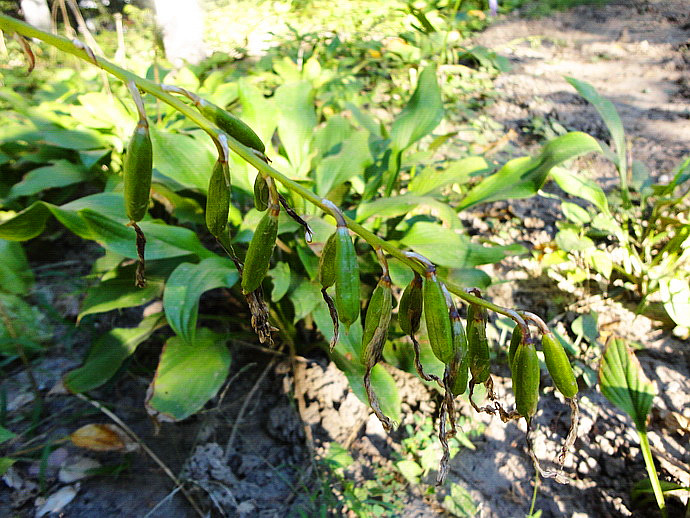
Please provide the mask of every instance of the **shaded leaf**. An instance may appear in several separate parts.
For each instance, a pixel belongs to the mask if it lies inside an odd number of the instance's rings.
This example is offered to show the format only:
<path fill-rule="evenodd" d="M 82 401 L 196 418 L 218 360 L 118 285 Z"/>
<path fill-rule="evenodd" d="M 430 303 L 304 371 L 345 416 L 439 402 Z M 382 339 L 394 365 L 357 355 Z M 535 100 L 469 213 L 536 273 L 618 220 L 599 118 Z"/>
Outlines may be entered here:
<path fill-rule="evenodd" d="M 1 426 L 0 427 L 0 444 L 1 444 L 17 436 L 15 434 L 9 430 Z"/>
<path fill-rule="evenodd" d="M 490 169 L 484 157 L 472 156 L 454 162 L 444 169 L 440 171 L 433 167 L 427 167 L 413 177 L 408 187 L 411 192 L 418 195 L 423 195 L 452 184 L 464 184 L 473 176 Z"/>
<path fill-rule="evenodd" d="M 212 146 L 207 140 L 205 134 L 188 135 L 163 131 L 152 125 L 150 131 L 153 150 L 153 167 L 161 174 L 173 180 L 182 187 L 196 190 L 206 193 L 211 172 L 217 157 Z"/>
<path fill-rule="evenodd" d="M 655 386 L 647 379 L 636 357 L 624 341 L 618 338 L 610 340 L 605 350 L 599 369 L 599 383 L 602 394 L 617 407 L 630 415 L 638 430 L 645 430 L 647 417 L 652 405 L 653 399 L 656 394 Z"/>
<path fill-rule="evenodd" d="M 609 214 L 609 210 L 608 201 L 605 194 L 599 185 L 595 182 L 583 176 L 582 174 L 569 171 L 563 168 L 554 168 L 551 172 L 552 177 L 563 191 L 574 196 L 587 200 L 593 204 L 605 214 Z"/>
<path fill-rule="evenodd" d="M 206 328 L 202 328 L 197 331 L 193 345 L 188 345 L 180 337 L 172 337 L 166 343 L 162 351 L 155 377 L 149 389 L 146 404 L 149 414 L 163 421 L 176 421 L 184 419 L 198 411 L 213 397 L 217 394 L 228 374 L 231 360 L 230 354 L 225 344 L 225 339 Z"/>
<path fill-rule="evenodd" d="M 365 170 L 373 161 L 368 143 L 368 134 L 364 131 L 355 131 L 346 139 L 341 142 L 337 153 L 326 157 L 317 165 L 315 174 L 317 195 L 324 196 L 334 188 L 339 186 Z"/>
<path fill-rule="evenodd" d="M 239 276 L 232 262 L 228 259 L 215 256 L 206 259 L 197 264 L 185 263 L 180 264 L 172 273 L 166 282 L 163 299 L 166 318 L 173 331 L 184 341 L 188 344 L 194 343 L 198 313 L 199 299 L 204 292 L 215 288 L 224 287 L 230 288 L 238 281 Z"/>
<path fill-rule="evenodd" d="M 0 457 L 0 476 L 4 475 L 9 469 L 16 461 L 16 459 L 14 459 L 7 457 Z"/>
<path fill-rule="evenodd" d="M 24 295 L 28 293 L 33 282 L 33 275 L 23 248 L 21 244 L 17 242 L 0 239 L 0 289 L 18 295 Z"/>
<path fill-rule="evenodd" d="M 154 331 L 162 324 L 162 315 L 158 314 L 144 318 L 136 328 L 114 328 L 97 339 L 90 350 L 83 365 L 65 374 L 62 380 L 65 387 L 73 393 L 81 393 L 90 391 L 104 384 L 118 371 L 125 360 L 132 355 L 138 346 L 151 336 Z"/>
<path fill-rule="evenodd" d="M 110 311 L 116 309 L 140 306 L 159 296 L 162 292 L 164 284 L 163 279 L 159 279 L 148 276 L 146 286 L 141 288 L 135 286 L 131 276 L 109 279 L 89 288 L 81 306 L 81 311 L 77 318 L 77 323 L 86 315 Z"/>
<path fill-rule="evenodd" d="M 14 198 L 21 196 L 29 196 L 50 188 L 62 187 L 87 180 L 89 176 L 87 172 L 82 166 L 74 164 L 66 160 L 58 160 L 49 165 L 34 169 L 27 173 L 20 182 L 13 185 L 7 197 Z"/>

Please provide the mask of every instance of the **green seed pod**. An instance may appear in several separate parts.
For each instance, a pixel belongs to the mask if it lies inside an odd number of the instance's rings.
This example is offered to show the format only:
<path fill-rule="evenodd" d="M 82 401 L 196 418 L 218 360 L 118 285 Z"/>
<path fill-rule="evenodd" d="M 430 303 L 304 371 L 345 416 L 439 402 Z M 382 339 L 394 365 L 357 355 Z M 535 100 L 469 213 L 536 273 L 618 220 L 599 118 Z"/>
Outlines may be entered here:
<path fill-rule="evenodd" d="M 403 292 L 400 299 L 398 309 L 398 322 L 403 332 L 407 335 L 415 335 L 419 329 L 423 308 L 423 285 L 422 278 L 415 272 L 414 278 L 408 285 Z"/>
<path fill-rule="evenodd" d="M 318 277 L 323 289 L 328 288 L 336 282 L 336 270 L 335 266 L 336 262 L 336 233 L 333 233 L 327 240 L 323 247 L 319 261 L 319 268 Z"/>
<path fill-rule="evenodd" d="M 456 308 L 454 306 L 451 310 L 451 324 L 453 336 L 453 342 L 454 356 L 449 366 L 450 377 L 449 382 L 453 396 L 457 396 L 465 392 L 468 382 L 469 358 L 467 337 L 461 320 Z"/>
<path fill-rule="evenodd" d="M 379 282 L 372 295 L 366 314 L 365 324 L 362 341 L 362 350 L 361 359 L 364 366 L 370 368 L 377 364 L 382 358 L 383 350 L 386 340 L 392 312 L 392 299 L 390 278 L 384 275 Z"/>
<path fill-rule="evenodd" d="M 489 378 L 490 372 L 490 353 L 486 330 L 487 319 L 486 310 L 482 307 L 471 303 L 468 310 L 467 323 L 468 352 L 469 358 L 469 368 L 472 375 L 472 379 L 476 384 L 483 383 Z"/>
<path fill-rule="evenodd" d="M 516 407 L 519 414 L 529 419 L 536 412 L 539 395 L 539 388 L 540 374 L 538 358 L 535 347 L 532 343 L 523 343 L 518 346 L 514 359 L 512 376 L 513 384 L 513 389 L 516 401 Z"/>
<path fill-rule="evenodd" d="M 432 350 L 437 358 L 441 361 L 446 364 L 450 363 L 454 356 L 452 329 L 445 297 L 442 290 L 441 284 L 436 277 L 435 273 L 431 272 L 426 274 L 423 289 L 423 300 L 425 319 L 429 340 Z"/>
<path fill-rule="evenodd" d="M 218 237 L 225 229 L 227 225 L 231 193 L 230 188 L 230 179 L 228 163 L 220 160 L 215 163 L 209 183 L 207 196 L 205 217 L 207 226 L 212 235 Z"/>
<path fill-rule="evenodd" d="M 253 292 L 259 287 L 269 268 L 270 259 L 274 248 L 277 236 L 279 209 L 278 205 L 272 205 L 270 209 L 262 218 L 255 231 L 247 251 L 242 277 L 242 289 L 244 293 Z"/>
<path fill-rule="evenodd" d="M 509 366 L 512 372 L 512 365 L 518 345 L 522 342 L 522 330 L 520 325 L 516 325 L 512 333 L 510 345 L 508 353 L 508 360 Z"/>
<path fill-rule="evenodd" d="M 339 226 L 336 231 L 335 244 L 335 271 L 336 305 L 340 320 L 348 327 L 360 317 L 360 287 L 359 270 L 355 248 L 347 227 Z"/>
<path fill-rule="evenodd" d="M 548 372 L 551 376 L 555 386 L 566 398 L 573 398 L 578 392 L 578 386 L 572 368 L 565 351 L 560 343 L 558 343 L 552 333 L 547 333 L 542 336 L 542 347 Z"/>
<path fill-rule="evenodd" d="M 204 116 L 213 122 L 222 130 L 242 144 L 258 151 L 264 154 L 265 148 L 263 143 L 253 130 L 245 123 L 241 120 L 220 107 L 202 98 L 197 104 L 197 107 Z"/>
<path fill-rule="evenodd" d="M 152 174 L 152 145 L 146 120 L 140 120 L 129 142 L 124 161 L 124 194 L 126 214 L 132 221 L 140 221 L 146 214 L 148 209 Z"/>
<path fill-rule="evenodd" d="M 254 191 L 254 200 L 255 208 L 259 211 L 263 212 L 268 208 L 269 202 L 269 188 L 268 184 L 265 179 L 261 174 L 257 174 L 255 180 L 253 189 Z"/>

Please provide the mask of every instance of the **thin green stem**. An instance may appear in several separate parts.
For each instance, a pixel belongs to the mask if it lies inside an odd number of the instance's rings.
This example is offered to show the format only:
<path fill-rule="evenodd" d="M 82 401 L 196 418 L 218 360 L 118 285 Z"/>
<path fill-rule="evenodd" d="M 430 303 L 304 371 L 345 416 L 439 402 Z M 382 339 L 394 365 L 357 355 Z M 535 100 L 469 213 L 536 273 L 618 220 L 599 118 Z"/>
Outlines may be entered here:
<path fill-rule="evenodd" d="M 530 509 L 528 515 L 530 518 L 533 514 L 534 510 L 540 482 L 540 475 L 538 470 L 535 470 L 535 479 L 533 492 Z"/>
<path fill-rule="evenodd" d="M 657 503 L 663 518 L 667 518 L 665 503 L 662 489 L 658 477 L 651 451 L 646 430 L 638 427 L 637 431 L 640 438 L 640 443 L 642 452 L 646 467 Z"/>
<path fill-rule="evenodd" d="M 26 37 L 39 39 L 50 45 L 99 67 L 127 84 L 131 81 L 135 83 L 139 89 L 148 93 L 166 103 L 187 117 L 213 138 L 217 140 L 222 132 L 198 111 L 167 92 L 159 85 L 124 69 L 99 56 L 94 61 L 82 44 L 76 44 L 66 38 L 48 33 L 13 18 L 0 14 L 0 29 L 9 33 L 16 32 Z M 291 191 L 328 213 L 332 213 L 332 205 L 326 200 L 279 172 L 255 154 L 253 150 L 243 145 L 231 136 L 227 136 L 228 147 L 263 174 L 270 176 Z M 377 236 L 352 219 L 345 217 L 347 226 L 374 248 L 379 247 L 416 272 L 423 274 L 425 269 L 421 264 L 407 257 L 400 249 Z M 466 302 L 481 306 L 510 318 L 514 318 L 514 312 L 468 293 L 461 287 L 445 280 L 448 290 Z"/>

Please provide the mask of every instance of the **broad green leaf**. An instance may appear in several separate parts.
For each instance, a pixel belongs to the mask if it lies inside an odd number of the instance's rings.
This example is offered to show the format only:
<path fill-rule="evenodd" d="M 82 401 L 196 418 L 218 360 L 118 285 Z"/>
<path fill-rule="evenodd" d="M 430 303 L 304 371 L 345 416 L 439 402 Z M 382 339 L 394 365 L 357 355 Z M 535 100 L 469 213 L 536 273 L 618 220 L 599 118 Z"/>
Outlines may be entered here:
<path fill-rule="evenodd" d="M 11 189 L 8 196 L 10 198 L 14 198 L 22 196 L 29 196 L 50 188 L 55 188 L 62 187 L 87 180 L 89 176 L 86 170 L 81 166 L 70 162 L 66 160 L 58 160 L 49 165 L 34 169 L 26 174 L 21 181 L 15 184 Z"/>
<path fill-rule="evenodd" d="M 589 249 L 594 247 L 593 241 L 589 238 L 585 236 L 580 236 L 574 229 L 566 228 L 558 232 L 555 238 L 555 241 L 559 248 L 566 251 L 580 251 Z"/>
<path fill-rule="evenodd" d="M 44 202 L 35 202 L 24 210 L 0 222 L 0 238 L 13 241 L 23 241 L 31 239 L 41 234 L 45 228 L 46 221 L 50 214 Z"/>
<path fill-rule="evenodd" d="M 18 295 L 24 295 L 28 293 L 33 283 L 34 278 L 25 253 L 21 244 L 17 242 L 0 239 L 0 290 L 9 292 Z"/>
<path fill-rule="evenodd" d="M 499 171 L 485 179 L 472 189 L 460 203 L 458 210 L 463 210 L 480 203 L 506 199 L 530 197 L 538 192 L 545 182 L 550 171 L 556 166 L 565 161 L 590 152 L 601 152 L 601 147 L 593 137 L 581 132 L 571 132 L 551 140 L 544 145 L 539 155 L 533 158 L 525 157 L 514 159 L 506 163 Z"/>
<path fill-rule="evenodd" d="M 213 256 L 211 252 L 205 249 L 194 232 L 185 228 L 145 221 L 138 224 L 147 238 L 145 253 L 146 260 L 151 260 L 190 255 L 195 255 L 201 258 Z M 136 242 L 136 236 L 134 229 L 104 216 L 90 209 L 82 209 L 78 213 L 86 223 L 93 239 L 106 249 L 132 259 L 137 259 Z"/>
<path fill-rule="evenodd" d="M 77 318 L 77 323 L 86 315 L 105 312 L 117 309 L 140 306 L 161 295 L 164 284 L 164 280 L 147 276 L 147 282 L 144 288 L 135 287 L 132 277 L 120 277 L 109 279 L 89 288 L 81 306 L 81 311 Z"/>
<path fill-rule="evenodd" d="M 350 102 L 346 102 L 345 107 L 352 115 L 359 125 L 361 127 L 369 132 L 373 136 L 379 138 L 383 138 L 380 125 L 371 115 Z"/>
<path fill-rule="evenodd" d="M 204 327 L 197 331 L 193 344 L 189 345 L 178 337 L 172 337 L 165 343 L 154 379 L 149 389 L 146 405 L 148 412 L 162 420 L 178 421 L 186 418 L 200 410 L 220 389 L 228 374 L 231 361 L 230 353 L 225 344 L 226 338 L 216 334 Z"/>
<path fill-rule="evenodd" d="M 462 224 L 453 209 L 447 204 L 429 196 L 417 196 L 407 193 L 399 196 L 379 198 L 373 201 L 362 203 L 357 207 L 356 221 L 361 222 L 373 217 L 392 218 L 411 213 L 425 213 L 432 214 L 440 219 L 446 227 L 454 228 L 462 228 Z"/>
<path fill-rule="evenodd" d="M 12 294 L 0 292 L 0 306 L 3 312 L 2 318 L 0 318 L 0 354 L 13 355 L 17 354 L 16 343 L 19 339 L 25 346 L 34 349 L 40 349 L 39 344 L 50 340 L 53 336 L 52 325 L 46 316 L 35 306 L 30 305 L 22 299 Z"/>
<path fill-rule="evenodd" d="M 620 171 L 627 171 L 625 134 L 621 119 L 615 107 L 611 101 L 600 96 L 591 84 L 571 77 L 564 77 L 570 83 L 585 100 L 592 104 L 602 118 L 608 129 L 612 137 L 615 146 L 618 159 L 618 167 Z"/>
<path fill-rule="evenodd" d="M 238 88 L 239 98 L 242 108 L 242 120 L 252 128 L 266 145 L 270 150 L 270 143 L 277 126 L 278 115 L 275 103 L 272 99 L 265 98 L 261 91 L 250 83 L 247 78 L 241 78 L 238 83 Z"/>
<path fill-rule="evenodd" d="M 361 175 L 366 168 L 374 162 L 368 144 L 368 134 L 364 131 L 356 131 L 340 143 L 338 152 L 328 156 L 321 161 L 316 168 L 315 177 L 317 194 L 324 196 L 334 188 L 339 186 L 349 180 L 354 176 Z"/>
<path fill-rule="evenodd" d="M 63 148 L 78 150 L 84 150 L 102 148 L 108 147 L 106 143 L 99 133 L 91 130 L 71 130 L 60 127 L 56 125 L 49 124 L 42 127 L 39 133 L 41 139 L 47 144 Z"/>
<path fill-rule="evenodd" d="M 483 157 L 471 156 L 454 162 L 444 169 L 438 170 L 434 167 L 430 166 L 423 170 L 412 179 L 408 187 L 411 192 L 421 196 L 451 184 L 465 184 L 472 176 L 488 170 L 489 166 Z"/>
<path fill-rule="evenodd" d="M 423 221 L 415 223 L 400 242 L 404 245 L 425 256 L 437 265 L 460 269 L 473 267 L 478 265 L 498 262 L 506 256 L 502 247 L 487 247 L 471 242 L 468 237 L 452 230 L 433 223 Z"/>
<path fill-rule="evenodd" d="M 607 279 L 611 276 L 613 264 L 610 254 L 602 250 L 595 249 L 586 254 L 586 258 L 588 262 L 593 268 Z"/>
<path fill-rule="evenodd" d="M 15 434 L 9 430 L 1 426 L 0 427 L 0 444 L 1 444 L 17 436 Z"/>
<path fill-rule="evenodd" d="M 330 442 L 329 448 L 324 457 L 324 461 L 333 468 L 346 468 L 355 462 L 354 460 L 346 448 L 336 442 Z"/>
<path fill-rule="evenodd" d="M 314 93 L 311 83 L 306 81 L 298 81 L 283 84 L 275 92 L 275 101 L 280 110 L 278 125 L 278 134 L 296 175 L 304 176 L 310 168 L 311 158 L 310 154 L 312 135 L 317 122 L 314 104 Z"/>
<path fill-rule="evenodd" d="M 463 518 L 476 516 L 478 509 L 472 498 L 471 494 L 464 487 L 454 483 L 451 487 L 450 495 L 446 495 L 443 502 L 443 506 L 448 512 L 454 516 Z M 536 514 L 529 518 L 538 518 L 537 514 Z"/>
<path fill-rule="evenodd" d="M 602 394 L 614 405 L 628 414 L 633 420 L 637 429 L 645 431 L 647 416 L 651 408 L 656 391 L 655 387 L 646 377 L 635 355 L 623 340 L 615 338 L 611 340 L 605 349 L 599 370 L 599 383 Z"/>
<path fill-rule="evenodd" d="M 421 466 L 415 462 L 411 460 L 402 460 L 395 463 L 396 467 L 409 483 L 414 484 L 419 484 L 420 480 L 420 477 L 424 471 Z"/>
<path fill-rule="evenodd" d="M 609 210 L 608 201 L 605 194 L 599 185 L 595 182 L 578 173 L 574 173 L 563 168 L 554 168 L 551 172 L 552 177 L 563 191 L 574 196 L 587 200 L 593 204 L 605 214 L 609 214 Z"/>
<path fill-rule="evenodd" d="M 153 166 L 161 174 L 173 180 L 184 188 L 193 189 L 206 193 L 211 172 L 217 156 L 213 151 L 212 143 L 205 141 L 209 138 L 202 134 L 187 135 L 163 131 L 152 125 L 150 129 L 153 151 Z"/>
<path fill-rule="evenodd" d="M 462 287 L 469 288 L 487 289 L 491 284 L 491 277 L 482 270 L 474 268 L 468 268 L 466 269 L 450 269 L 445 277 L 449 281 Z"/>
<path fill-rule="evenodd" d="M 290 267 L 288 263 L 284 262 L 277 262 L 273 269 L 269 270 L 268 275 L 273 279 L 273 289 L 271 293 L 271 300 L 274 302 L 278 302 L 287 292 L 290 286 L 291 275 L 290 274 Z"/>
<path fill-rule="evenodd" d="M 356 131 L 348 119 L 340 115 L 334 115 L 327 120 L 326 124 L 319 128 L 314 133 L 312 143 L 312 148 L 317 154 L 314 161 L 320 161 L 322 158 L 339 153 L 342 149 L 342 143 L 353 135 Z"/>
<path fill-rule="evenodd" d="M 371 371 L 371 386 L 379 401 L 381 411 L 394 422 L 399 423 L 401 419 L 400 409 L 401 401 L 394 378 L 386 371 L 382 364 L 376 364 Z M 364 403 L 369 405 L 369 401 L 363 381 L 364 375 L 364 367 L 359 364 L 350 366 L 344 370 L 339 366 L 344 372 L 348 380 L 353 393 Z"/>
<path fill-rule="evenodd" d="M 63 378 L 63 383 L 67 389 L 74 393 L 81 393 L 90 391 L 106 383 L 119 369 L 124 361 L 131 356 L 139 345 L 151 336 L 155 329 L 161 326 L 163 322 L 161 313 L 147 317 L 141 321 L 137 327 L 131 328 L 115 328 L 98 338 L 93 344 L 83 365 L 67 373 Z"/>
<path fill-rule="evenodd" d="M 561 204 L 561 209 L 564 215 L 567 219 L 573 223 L 580 225 L 584 225 L 590 222 L 591 218 L 588 212 L 577 204 L 563 201 Z"/>
<path fill-rule="evenodd" d="M 598 314 L 593 311 L 592 312 L 580 315 L 571 323 L 571 329 L 576 336 L 581 336 L 587 339 L 591 344 L 595 344 L 599 336 L 598 325 Z"/>
<path fill-rule="evenodd" d="M 395 150 L 400 151 L 404 150 L 415 142 L 433 131 L 442 119 L 444 111 L 440 88 L 437 81 L 435 66 L 427 66 L 419 75 L 416 89 L 406 105 L 398 115 L 393 123 L 391 131 L 391 147 Z"/>
<path fill-rule="evenodd" d="M 293 303 L 294 309 L 294 322 L 298 321 L 310 314 L 315 308 L 321 304 L 325 304 L 320 291 L 320 287 L 316 283 L 312 282 L 307 279 L 303 279 L 289 295 L 289 299 Z"/>
<path fill-rule="evenodd" d="M 662 278 L 659 282 L 661 298 L 664 308 L 673 321 L 679 326 L 690 328 L 690 286 L 687 279 L 673 278 Z"/>
<path fill-rule="evenodd" d="M 14 459 L 7 457 L 0 457 L 0 476 L 4 475 L 9 469 L 16 461 L 16 459 Z"/>
<path fill-rule="evenodd" d="M 182 263 L 175 269 L 166 282 L 163 301 L 167 321 L 175 333 L 187 344 L 195 343 L 196 326 L 198 314 L 199 299 L 203 293 L 209 290 L 221 287 L 231 288 L 238 280 L 239 276 L 232 262 L 228 259 L 214 256 L 206 259 L 197 264 Z"/>

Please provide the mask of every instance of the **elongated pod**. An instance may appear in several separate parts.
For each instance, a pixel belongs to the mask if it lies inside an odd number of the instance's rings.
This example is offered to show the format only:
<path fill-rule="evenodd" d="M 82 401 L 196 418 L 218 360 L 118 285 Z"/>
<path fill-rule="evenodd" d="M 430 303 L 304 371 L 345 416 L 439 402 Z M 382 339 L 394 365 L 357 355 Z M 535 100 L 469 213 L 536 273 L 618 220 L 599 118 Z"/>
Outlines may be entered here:
<path fill-rule="evenodd" d="M 278 218 L 280 209 L 278 205 L 272 205 L 259 222 L 248 248 L 242 275 L 242 289 L 244 293 L 252 292 L 258 288 L 266 274 L 269 268 L 270 260 L 276 242 L 278 225 Z"/>
<path fill-rule="evenodd" d="M 558 343 L 552 333 L 547 333 L 542 335 L 542 347 L 547 368 L 556 388 L 567 398 L 573 398 L 578 392 L 578 386 L 572 368 L 565 351 L 559 342 Z"/>
<path fill-rule="evenodd" d="M 360 317 L 360 287 L 359 270 L 355 248 L 347 227 L 338 225 L 336 232 L 335 243 L 335 272 L 336 306 L 340 321 L 348 327 Z"/>
<path fill-rule="evenodd" d="M 512 375 L 513 385 L 513 389 L 516 401 L 516 408 L 519 414 L 529 419 L 536 412 L 539 396 L 539 383 L 540 377 L 538 357 L 534 345 L 530 342 L 527 342 L 519 344 L 514 358 Z"/>
<path fill-rule="evenodd" d="M 423 282 L 421 276 L 415 272 L 413 279 L 404 290 L 400 298 L 398 309 L 398 322 L 403 332 L 407 335 L 411 336 L 416 334 L 419 329 L 423 310 Z"/>
<path fill-rule="evenodd" d="M 483 383 L 489 378 L 490 372 L 490 353 L 486 329 L 487 319 L 486 310 L 482 307 L 475 304 L 470 304 L 468 309 L 467 320 L 467 335 L 470 373 L 475 384 Z"/>
<path fill-rule="evenodd" d="M 265 146 L 256 133 L 245 123 L 240 119 L 231 114 L 222 108 L 204 99 L 199 98 L 195 104 L 201 113 L 229 135 L 234 138 L 242 144 L 258 151 L 263 154 L 265 150 Z"/>
<path fill-rule="evenodd" d="M 392 305 L 391 282 L 388 276 L 384 275 L 379 282 L 377 286 L 372 294 L 366 314 L 362 342 L 362 362 L 365 367 L 371 368 L 382 359 L 383 348 L 385 344 L 392 313 Z"/>
<path fill-rule="evenodd" d="M 446 364 L 450 363 L 453 358 L 453 339 L 450 319 L 445 297 L 440 282 L 433 271 L 427 271 L 425 275 L 423 291 L 423 299 L 425 319 L 430 345 L 436 357 L 441 361 Z"/>
<path fill-rule="evenodd" d="M 209 182 L 206 205 L 205 219 L 207 227 L 211 233 L 216 237 L 220 236 L 227 226 L 231 193 L 229 169 L 227 161 L 219 160 L 215 164 Z"/>
<path fill-rule="evenodd" d="M 453 396 L 457 396 L 465 392 L 468 382 L 469 360 L 467 336 L 457 309 L 453 306 L 450 313 L 453 341 L 454 356 L 448 367 L 449 369 L 449 383 Z"/>
<path fill-rule="evenodd" d="M 254 203 L 257 210 L 262 212 L 268 209 L 269 201 L 269 187 L 267 182 L 265 178 L 259 173 L 258 173 L 255 179 L 253 188 L 254 194 Z"/>

